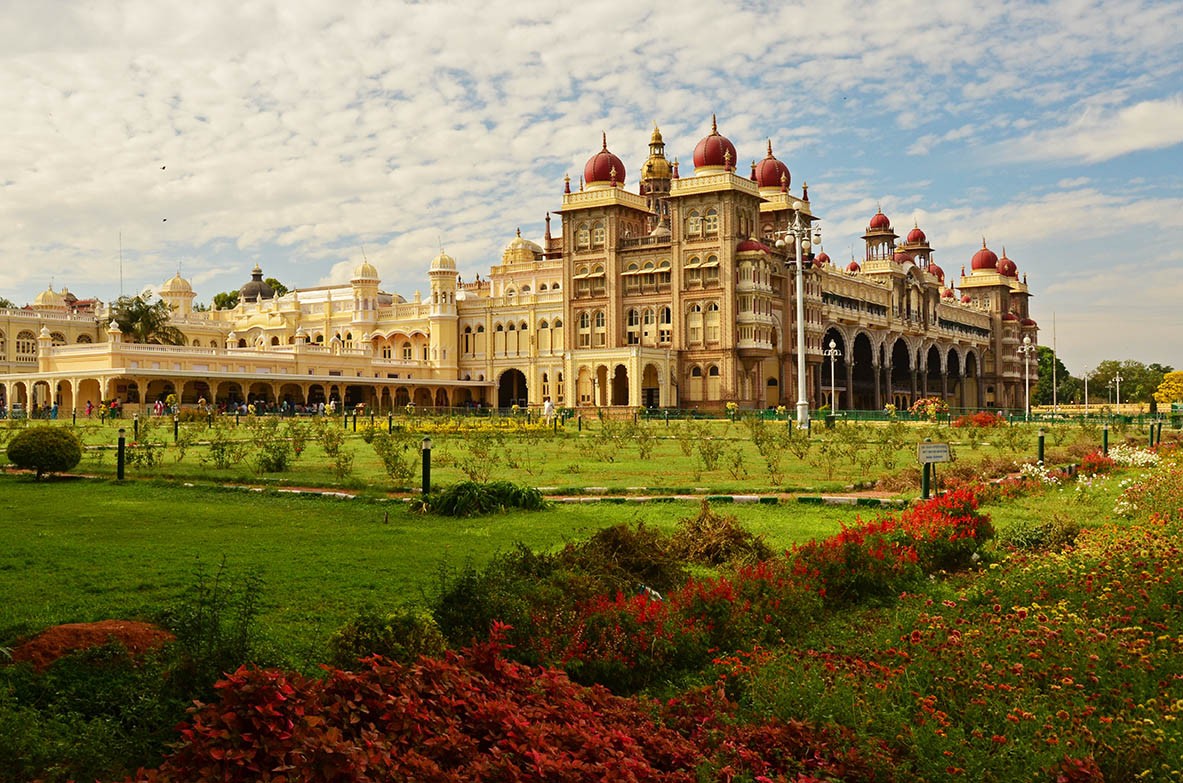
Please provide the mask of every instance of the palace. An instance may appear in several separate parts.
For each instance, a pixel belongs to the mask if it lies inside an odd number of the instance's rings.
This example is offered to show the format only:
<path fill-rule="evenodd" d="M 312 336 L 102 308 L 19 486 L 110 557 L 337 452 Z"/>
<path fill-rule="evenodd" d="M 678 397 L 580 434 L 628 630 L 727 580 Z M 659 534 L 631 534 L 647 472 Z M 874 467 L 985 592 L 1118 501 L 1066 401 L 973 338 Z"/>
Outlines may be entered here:
<path fill-rule="evenodd" d="M 768 148 L 746 177 L 737 172 L 738 152 L 713 122 L 693 151 L 693 173 L 682 177 L 655 126 L 635 191 L 627 188 L 630 171 L 604 140 L 587 161 L 579 186 L 564 182 L 557 234 L 548 213 L 542 245 L 514 236 L 486 279 L 460 280 L 455 260 L 443 252 L 429 263 L 429 295 L 406 298 L 383 291 L 376 267 L 363 260 L 348 285 L 296 289 L 277 297 L 256 265 L 234 309 L 195 311 L 193 287 L 178 274 L 158 289 L 186 340 L 179 346 L 135 343 L 125 338 L 102 303 L 49 288 L 25 308 L 0 310 L 0 406 L 76 408 L 117 398 L 133 408 L 175 393 L 183 404 L 252 400 L 305 405 L 333 400 L 377 408 L 539 405 L 548 398 L 559 407 L 629 406 L 719 409 L 731 401 L 748 410 L 796 403 L 798 362 L 804 362 L 809 405 L 853 409 L 905 408 L 921 396 L 941 396 L 954 408 L 1023 408 L 1025 367 L 1019 346 L 1024 337 L 1037 338 L 1037 326 L 1028 313 L 1029 290 L 1014 261 L 983 246 L 962 269 L 955 293 L 924 232 L 915 224 L 902 239 L 881 209 L 867 221 L 862 260 L 837 265 L 819 248 L 807 184 L 794 193 L 789 168 Z M 803 314 L 804 354 L 797 353 L 798 296 Z M 804 290 L 796 289 L 798 257 Z"/>

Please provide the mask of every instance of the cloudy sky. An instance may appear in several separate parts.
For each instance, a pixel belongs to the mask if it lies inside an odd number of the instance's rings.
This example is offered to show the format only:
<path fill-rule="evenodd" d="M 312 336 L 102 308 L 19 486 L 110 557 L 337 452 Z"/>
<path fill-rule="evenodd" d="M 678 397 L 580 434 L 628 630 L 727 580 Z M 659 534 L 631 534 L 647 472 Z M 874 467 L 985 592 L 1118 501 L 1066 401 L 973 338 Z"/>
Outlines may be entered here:
<path fill-rule="evenodd" d="M 709 131 L 711 113 L 739 151 L 741 172 L 772 143 L 823 219 L 824 248 L 838 261 L 860 253 L 858 238 L 879 203 L 902 235 L 917 221 L 954 277 L 983 241 L 1014 259 L 1031 284 L 1043 343 L 1052 344 L 1075 375 L 1110 357 L 1183 366 L 1183 5 L 1176 0 L 1004 2 L 815 0 L 727 3 L 636 0 L 431 2 L 228 1 L 0 0 L 0 295 L 22 304 L 50 285 L 106 300 L 164 281 L 180 269 L 205 301 L 246 281 L 254 263 L 292 287 L 345 281 L 364 252 L 382 273 L 385 289 L 409 296 L 427 287 L 426 268 L 441 246 L 457 259 L 463 278 L 486 272 L 516 229 L 539 240 L 546 212 L 559 207 L 564 173 L 577 179 L 605 130 L 633 188 L 654 121 L 687 175 L 694 144 Z"/>

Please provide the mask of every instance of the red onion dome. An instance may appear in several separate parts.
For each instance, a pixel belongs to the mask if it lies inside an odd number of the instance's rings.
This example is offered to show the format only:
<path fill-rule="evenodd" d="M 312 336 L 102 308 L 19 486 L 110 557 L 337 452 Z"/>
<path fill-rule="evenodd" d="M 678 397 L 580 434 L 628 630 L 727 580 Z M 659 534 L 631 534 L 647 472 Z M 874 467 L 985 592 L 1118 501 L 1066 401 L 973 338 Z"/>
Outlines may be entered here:
<path fill-rule="evenodd" d="M 969 294 L 963 294 L 960 300 L 962 304 L 972 304 L 972 299 Z"/>
<path fill-rule="evenodd" d="M 897 263 L 903 264 L 904 263 L 911 262 L 913 259 L 911 255 L 905 251 L 898 249 L 894 252 L 893 260 Z"/>
<path fill-rule="evenodd" d="M 942 293 L 942 298 L 951 300 L 955 298 L 955 294 L 952 288 L 945 288 Z"/>
<path fill-rule="evenodd" d="M 820 266 L 831 263 L 831 258 L 822 250 L 815 258 L 815 265 Z"/>
<path fill-rule="evenodd" d="M 860 272 L 861 268 L 857 261 L 852 260 L 846 268 L 846 272 L 856 273 Z"/>
<path fill-rule="evenodd" d="M 913 229 L 908 234 L 906 240 L 909 243 L 922 243 L 927 241 L 927 238 L 924 232 L 916 224 Z"/>
<path fill-rule="evenodd" d="M 696 170 L 734 170 L 736 165 L 737 157 L 736 149 L 730 140 L 718 133 L 716 118 L 712 114 L 712 129 L 710 134 L 698 142 L 693 153 L 693 162 Z"/>
<path fill-rule="evenodd" d="M 753 239 L 748 238 L 739 242 L 737 246 L 737 252 L 763 252 L 771 254 L 772 250 L 765 244 Z"/>
<path fill-rule="evenodd" d="M 1030 318 L 1025 318 L 1021 320 L 1021 325 L 1024 327 L 1037 327 L 1037 322 Z"/>
<path fill-rule="evenodd" d="M 873 230 L 884 229 L 890 229 L 891 226 L 889 218 L 884 214 L 880 208 L 877 212 L 871 219 L 868 227 Z"/>
<path fill-rule="evenodd" d="M 620 158 L 608 150 L 606 143 L 606 133 L 604 133 L 602 150 L 590 157 L 585 166 L 584 173 L 585 184 L 589 186 L 604 185 L 623 185 L 625 181 L 625 167 Z"/>
<path fill-rule="evenodd" d="M 986 247 L 985 240 L 983 239 L 982 249 L 976 252 L 971 260 L 971 267 L 974 271 L 981 270 L 992 270 L 996 269 L 998 263 L 998 259 L 997 255 Z"/>
<path fill-rule="evenodd" d="M 935 264 L 930 263 L 927 270 L 929 274 L 936 278 L 939 282 L 944 283 L 945 274 L 942 268 Z"/>
<path fill-rule="evenodd" d="M 786 164 L 774 157 L 770 140 L 769 139 L 766 158 L 756 164 L 754 178 L 759 188 L 764 189 L 779 189 L 783 186 L 787 189 L 791 181 L 791 174 Z"/>
<path fill-rule="evenodd" d="M 1017 264 L 1006 256 L 1005 246 L 1002 257 L 998 260 L 997 271 L 1004 276 L 1014 278 L 1018 278 L 1018 273 Z"/>
<path fill-rule="evenodd" d="M 1002 315 L 1002 320 L 1008 322 L 1015 322 L 1019 320 L 1018 316 L 1012 312 L 1008 312 Z"/>

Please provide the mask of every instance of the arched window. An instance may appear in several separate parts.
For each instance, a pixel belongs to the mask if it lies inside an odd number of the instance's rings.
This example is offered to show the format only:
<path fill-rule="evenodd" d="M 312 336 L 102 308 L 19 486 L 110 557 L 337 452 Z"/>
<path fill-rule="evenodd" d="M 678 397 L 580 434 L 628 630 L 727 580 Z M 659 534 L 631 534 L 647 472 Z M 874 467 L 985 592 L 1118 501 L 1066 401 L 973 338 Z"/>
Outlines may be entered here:
<path fill-rule="evenodd" d="M 93 341 L 90 335 L 84 334 L 80 334 L 77 339 L 77 343 L 82 344 L 91 344 Z M 198 345 L 198 341 L 194 340 L 194 346 Z M 2 340 L 2 336 L 0 336 L 0 340 Z"/>
<path fill-rule="evenodd" d="M 708 343 L 713 342 L 719 342 L 720 338 L 720 308 L 718 302 L 709 302 L 706 308 L 705 327 L 705 338 Z"/>
<path fill-rule="evenodd" d="M 562 328 L 563 324 L 561 319 L 555 319 L 553 326 L 554 328 L 559 329 L 557 328 Z"/>
<path fill-rule="evenodd" d="M 579 329 L 585 329 L 590 328 L 590 315 L 586 312 L 582 312 L 579 317 Z"/>
<path fill-rule="evenodd" d="M 57 346 L 65 345 L 67 341 L 63 333 L 57 332 L 53 332 L 51 335 L 51 345 L 56 347 Z"/>
<path fill-rule="evenodd" d="M 637 309 L 633 308 L 627 311 L 626 316 L 626 340 L 628 345 L 636 345 L 640 343 L 640 313 Z"/>
<path fill-rule="evenodd" d="M 718 377 L 720 373 L 719 369 L 717 365 L 711 365 L 708 369 L 707 377 Z"/>
<path fill-rule="evenodd" d="M 483 334 L 485 331 L 483 324 L 482 325 L 478 325 L 476 330 L 477 334 Z"/>
<path fill-rule="evenodd" d="M 509 323 L 507 327 L 508 331 L 514 331 L 516 330 L 516 326 L 513 322 Z"/>
<path fill-rule="evenodd" d="M 502 332 L 505 330 L 503 324 L 499 323 L 495 325 L 495 332 Z"/>
<path fill-rule="evenodd" d="M 595 312 L 595 325 L 597 329 L 601 329 L 605 327 L 606 321 L 605 315 L 604 311 L 600 310 Z"/>
<path fill-rule="evenodd" d="M 689 342 L 699 344 L 703 342 L 703 321 L 702 306 L 698 303 L 694 303 L 689 307 L 686 323 L 687 330 L 686 334 Z"/>
<path fill-rule="evenodd" d="M 580 347 L 590 347 L 591 343 L 591 315 L 585 311 L 579 314 L 578 327 L 578 343 Z"/>
<path fill-rule="evenodd" d="M 576 232 L 576 248 L 579 250 L 585 250 L 589 248 L 591 243 L 591 237 L 589 225 L 586 223 L 580 223 Z"/>
<path fill-rule="evenodd" d="M 519 331 L 528 331 L 528 326 L 527 322 L 524 321 L 520 323 L 519 327 Z"/>
<path fill-rule="evenodd" d="M 18 333 L 15 344 L 17 362 L 32 362 L 36 360 L 37 350 L 37 344 L 35 335 L 30 331 L 25 330 Z"/>
<path fill-rule="evenodd" d="M 593 224 L 592 230 L 591 243 L 593 248 L 600 248 L 604 246 L 606 242 L 606 230 L 603 222 L 598 221 Z"/>
<path fill-rule="evenodd" d="M 539 329 L 541 330 L 545 330 L 549 328 L 548 323 L 546 320 L 542 320 L 539 325 Z"/>
<path fill-rule="evenodd" d="M 686 235 L 692 237 L 699 237 L 702 233 L 702 217 L 695 209 L 688 214 L 686 222 Z"/>
<path fill-rule="evenodd" d="M 596 347 L 604 347 L 606 344 L 606 318 L 603 310 L 597 310 L 594 319 L 594 327 L 593 342 Z"/>
<path fill-rule="evenodd" d="M 702 378 L 702 369 L 697 365 L 690 368 L 689 376 L 693 378 Z"/>
<path fill-rule="evenodd" d="M 719 218 L 717 210 L 712 208 L 706 212 L 702 224 L 703 233 L 707 235 L 714 235 L 718 233 L 719 227 Z"/>

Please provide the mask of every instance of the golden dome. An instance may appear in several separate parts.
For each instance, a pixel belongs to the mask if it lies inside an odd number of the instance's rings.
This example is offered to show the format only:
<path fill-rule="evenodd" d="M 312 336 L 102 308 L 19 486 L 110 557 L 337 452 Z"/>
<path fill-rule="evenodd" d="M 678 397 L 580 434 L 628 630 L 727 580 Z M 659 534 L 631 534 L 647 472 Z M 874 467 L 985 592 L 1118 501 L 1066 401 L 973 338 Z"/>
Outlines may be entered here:
<path fill-rule="evenodd" d="M 51 286 L 36 296 L 33 305 L 34 309 L 66 309 L 65 297 L 60 293 L 54 291 Z"/>
<path fill-rule="evenodd" d="M 378 280 L 379 276 L 376 267 L 369 263 L 368 260 L 365 260 L 355 268 L 352 277 L 352 281 L 365 280 Z"/>
<path fill-rule="evenodd" d="M 164 283 L 161 287 L 159 292 L 162 294 L 175 293 L 192 293 L 192 287 L 190 283 L 179 275 L 179 271 L 174 277 Z"/>
<path fill-rule="evenodd" d="M 503 253 L 502 259 L 504 264 L 523 263 L 535 262 L 544 252 L 541 246 L 522 237 L 519 228 L 514 239 L 508 243 Z"/>
<path fill-rule="evenodd" d="M 442 251 L 431 261 L 430 271 L 456 271 L 456 263 L 453 257 Z"/>

